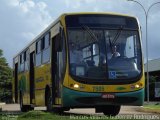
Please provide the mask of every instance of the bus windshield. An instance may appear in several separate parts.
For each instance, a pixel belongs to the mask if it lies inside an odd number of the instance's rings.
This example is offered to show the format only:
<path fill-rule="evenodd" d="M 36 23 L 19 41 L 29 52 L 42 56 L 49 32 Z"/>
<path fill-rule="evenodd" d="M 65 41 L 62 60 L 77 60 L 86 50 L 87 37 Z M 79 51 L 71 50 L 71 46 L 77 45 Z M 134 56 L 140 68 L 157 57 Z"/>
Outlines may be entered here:
<path fill-rule="evenodd" d="M 139 37 L 138 30 L 125 29 L 122 27 L 115 29 L 101 28 L 97 28 L 85 26 L 80 26 L 82 27 L 67 28 L 69 52 L 70 74 L 73 76 L 79 78 L 83 80 L 88 79 L 99 81 L 102 80 L 107 82 L 107 80 L 113 81 L 114 80 L 119 80 L 117 81 L 123 80 L 123 81 L 136 78 L 141 74 L 142 70 L 141 59 L 142 61 L 141 54 L 141 47 Z"/>

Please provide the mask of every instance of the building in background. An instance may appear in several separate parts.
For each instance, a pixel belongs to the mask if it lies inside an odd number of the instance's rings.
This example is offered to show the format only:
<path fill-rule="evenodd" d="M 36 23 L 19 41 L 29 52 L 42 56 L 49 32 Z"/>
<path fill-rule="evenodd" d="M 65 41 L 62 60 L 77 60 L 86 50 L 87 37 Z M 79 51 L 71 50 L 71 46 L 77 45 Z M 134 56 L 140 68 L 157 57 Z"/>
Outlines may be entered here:
<path fill-rule="evenodd" d="M 149 92 L 150 96 L 150 101 L 160 101 L 160 58 L 156 59 L 154 59 L 149 61 L 148 63 L 149 79 L 149 88 L 150 94 Z M 145 76 L 147 72 L 147 64 L 145 63 L 144 67 L 145 71 Z"/>

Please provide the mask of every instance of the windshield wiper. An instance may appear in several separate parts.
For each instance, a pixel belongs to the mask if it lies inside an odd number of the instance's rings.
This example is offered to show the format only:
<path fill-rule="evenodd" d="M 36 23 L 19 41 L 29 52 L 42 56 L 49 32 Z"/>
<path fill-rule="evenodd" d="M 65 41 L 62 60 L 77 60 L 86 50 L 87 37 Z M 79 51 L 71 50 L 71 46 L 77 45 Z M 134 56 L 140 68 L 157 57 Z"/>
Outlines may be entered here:
<path fill-rule="evenodd" d="M 119 37 L 123 29 L 122 25 L 117 32 L 112 42 L 112 45 L 116 45 L 115 44 Z"/>
<path fill-rule="evenodd" d="M 116 45 L 117 44 L 115 44 L 119 37 L 123 29 L 122 25 L 118 30 L 114 38 L 112 39 L 114 40 L 111 40 L 109 34 L 108 36 L 109 40 L 109 44 L 111 52 L 113 53 L 112 47 Z"/>
<path fill-rule="evenodd" d="M 110 49 L 113 55 L 112 47 L 112 43 L 109 35 L 108 37 L 109 39 Z"/>
<path fill-rule="evenodd" d="M 95 42 L 98 42 L 98 40 L 96 36 L 95 35 L 88 26 L 83 26 L 81 27 L 89 33 L 89 35 L 96 41 L 93 41 L 93 42 L 97 41 Z"/>

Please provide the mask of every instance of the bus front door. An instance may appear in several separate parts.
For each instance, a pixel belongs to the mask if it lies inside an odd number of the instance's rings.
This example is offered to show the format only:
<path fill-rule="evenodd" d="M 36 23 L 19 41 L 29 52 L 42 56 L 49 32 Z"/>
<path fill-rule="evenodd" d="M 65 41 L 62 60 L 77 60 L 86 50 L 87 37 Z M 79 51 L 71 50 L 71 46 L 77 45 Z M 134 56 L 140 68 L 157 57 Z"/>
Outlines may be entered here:
<path fill-rule="evenodd" d="M 35 53 L 33 52 L 31 53 L 30 54 L 30 68 L 29 72 L 30 78 L 30 104 L 33 104 L 34 102 L 35 97 L 35 93 L 34 90 L 35 92 L 34 87 L 35 89 L 34 80 L 34 57 Z"/>
<path fill-rule="evenodd" d="M 15 91 L 14 89 L 15 94 L 14 92 L 15 97 L 14 95 L 15 99 L 15 103 L 18 103 L 18 63 L 15 64 L 14 77 L 14 85 L 15 89 L 14 87 Z"/>
<path fill-rule="evenodd" d="M 59 66 L 60 62 L 60 54 L 61 54 L 59 46 L 60 46 L 60 36 L 59 34 L 55 36 L 52 40 L 52 55 L 51 64 L 52 68 L 51 66 L 52 76 L 51 74 L 52 78 L 52 93 L 53 105 L 60 105 L 61 103 L 61 86 L 60 88 L 61 80 L 60 65 Z"/>

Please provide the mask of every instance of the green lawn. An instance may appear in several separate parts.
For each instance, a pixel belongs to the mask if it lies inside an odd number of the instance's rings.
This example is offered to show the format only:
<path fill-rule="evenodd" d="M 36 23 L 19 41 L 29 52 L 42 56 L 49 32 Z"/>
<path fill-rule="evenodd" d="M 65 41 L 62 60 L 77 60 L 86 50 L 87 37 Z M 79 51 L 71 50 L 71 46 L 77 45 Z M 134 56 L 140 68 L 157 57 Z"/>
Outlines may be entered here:
<path fill-rule="evenodd" d="M 31 111 L 29 112 L 21 114 L 23 115 L 18 116 L 18 119 L 16 120 L 66 120 L 70 118 L 67 116 L 63 116 L 57 115 L 53 113 L 46 112 L 40 111 Z"/>
<path fill-rule="evenodd" d="M 78 115 L 76 114 L 64 113 L 61 115 L 60 115 L 53 113 L 46 112 L 40 111 L 29 111 L 31 112 L 23 113 L 23 114 L 18 116 L 17 120 L 110 120 L 110 118 L 106 116 L 86 115 L 82 115 L 78 114 Z M 114 118 L 114 117 L 111 118 L 114 119 L 115 120 L 119 120 L 115 118 L 115 119 Z"/>
<path fill-rule="evenodd" d="M 65 113 L 61 115 L 60 115 L 53 113 L 46 112 L 40 111 L 30 111 L 30 112 L 19 114 L 21 115 L 0 115 L 0 120 L 139 120 L 137 119 L 143 120 L 143 118 L 139 118 L 142 116 L 140 115 L 135 118 L 134 115 L 121 115 L 114 117 L 109 117 L 102 115 L 103 116 L 93 115 L 87 115 L 73 114 Z"/>
<path fill-rule="evenodd" d="M 5 115 L 1 116 L 0 114 L 0 120 L 124 120 L 123 118 L 111 117 L 113 116 L 109 117 L 106 116 L 102 115 L 104 116 L 91 115 L 87 115 L 73 114 L 65 113 L 61 115 L 60 115 L 53 113 L 46 112 L 40 111 L 30 111 L 30 112 L 19 114 L 21 115 Z M 124 116 L 125 118 L 128 116 Z M 130 120 L 132 120 L 131 118 Z"/>
<path fill-rule="evenodd" d="M 160 111 L 160 104 L 147 104 L 149 105 L 144 105 L 144 108 L 155 109 L 159 109 Z"/>
<path fill-rule="evenodd" d="M 53 113 L 46 112 L 40 111 L 28 111 L 30 112 L 20 114 L 20 115 L 5 114 L 0 115 L 0 120 L 67 120 L 68 118 L 68 120 L 71 118 L 68 116 L 63 116 L 57 115 Z"/>

